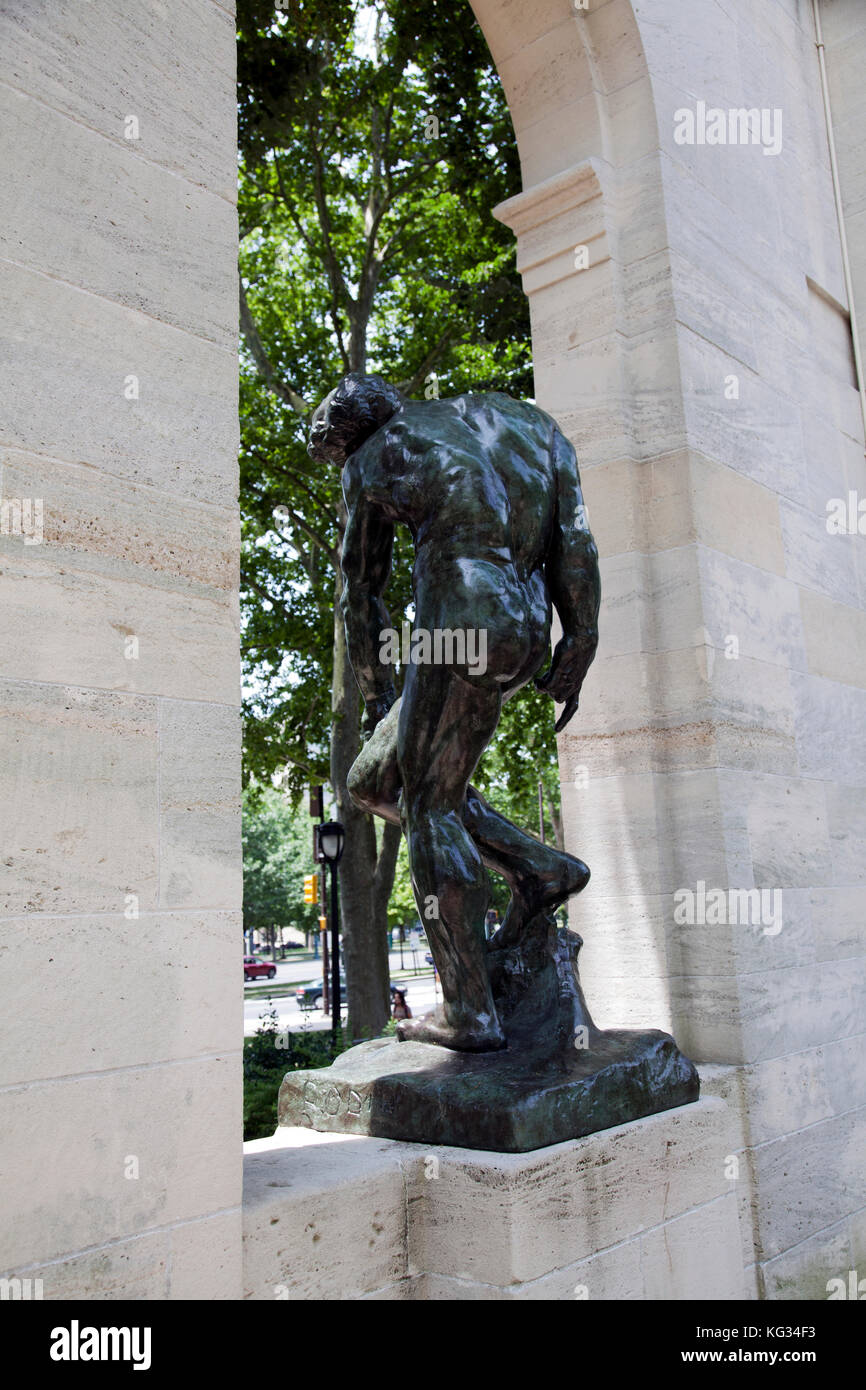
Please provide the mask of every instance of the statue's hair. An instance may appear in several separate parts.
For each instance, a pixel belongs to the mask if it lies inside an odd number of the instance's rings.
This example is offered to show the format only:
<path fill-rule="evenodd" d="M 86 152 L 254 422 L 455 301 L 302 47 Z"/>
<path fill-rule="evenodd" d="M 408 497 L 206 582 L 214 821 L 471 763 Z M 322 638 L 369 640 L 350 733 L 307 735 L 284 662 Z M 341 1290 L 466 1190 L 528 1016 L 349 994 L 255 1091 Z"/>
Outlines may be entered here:
<path fill-rule="evenodd" d="M 341 463 L 389 419 L 402 405 L 403 399 L 399 392 L 378 375 L 365 375 L 350 373 L 341 380 L 335 389 L 318 408 L 313 418 L 308 449 L 313 458 L 328 459 Z"/>

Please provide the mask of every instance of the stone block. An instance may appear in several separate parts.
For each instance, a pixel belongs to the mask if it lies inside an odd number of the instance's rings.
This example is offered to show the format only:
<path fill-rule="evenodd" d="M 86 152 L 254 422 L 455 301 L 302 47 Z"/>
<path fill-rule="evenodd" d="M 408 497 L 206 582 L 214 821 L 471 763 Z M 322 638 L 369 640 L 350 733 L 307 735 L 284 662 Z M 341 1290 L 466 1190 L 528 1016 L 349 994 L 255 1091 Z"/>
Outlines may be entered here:
<path fill-rule="evenodd" d="M 272 1138 L 245 1145 L 245 1296 L 254 1299 L 362 1299 L 380 1301 L 584 1301 L 662 1297 L 741 1297 L 742 1275 L 734 1199 L 724 1176 L 724 1156 L 732 1145 L 731 1116 L 723 1101 L 713 1099 L 527 1155 L 501 1155 L 283 1128 Z"/>
<path fill-rule="evenodd" d="M 801 601 L 804 623 L 804 632 L 808 658 L 813 645 L 812 617 L 815 611 L 835 600 L 833 607 L 840 604 L 849 605 L 856 602 L 858 590 L 857 571 L 857 537 L 850 535 L 830 535 L 826 529 L 827 516 L 826 507 L 817 513 L 795 505 L 783 499 L 780 504 L 787 576 L 804 589 L 813 592 Z M 850 653 L 849 669 L 856 669 L 857 664 L 855 653 Z M 808 601 L 814 596 L 820 596 L 817 605 Z M 847 497 L 847 492 L 840 486 L 838 495 Z M 819 637 L 818 647 L 824 646 Z"/>
<path fill-rule="evenodd" d="M 742 473 L 772 491 L 795 500 L 800 495 L 805 470 L 800 422 L 796 406 L 718 347 L 711 345 L 684 325 L 679 328 L 683 399 L 692 444 L 700 453 Z M 726 378 L 733 374 L 739 377 L 739 400 L 733 401 L 725 399 Z"/>
<path fill-rule="evenodd" d="M 413 1175 L 410 1261 L 413 1269 L 502 1285 L 538 1278 L 634 1236 L 725 1192 L 723 1157 L 730 1145 L 727 1110 L 721 1101 L 701 1102 L 528 1155 L 493 1155 L 470 1151 L 440 1150 L 439 1178 L 427 1179 L 419 1169 Z"/>
<path fill-rule="evenodd" d="M 31 270 L 7 266 L 0 289 L 0 349 L 7 363 L 4 419 L 0 428 L 0 445 L 95 467 L 129 481 L 225 507 L 235 506 L 237 495 L 237 353 Z M 43 403 L 39 412 L 32 409 L 34 398 Z"/>
<path fill-rule="evenodd" d="M 856 686 L 861 690 L 866 688 L 866 613 L 857 607 L 836 602 L 825 596 L 803 588 L 799 594 L 809 672 L 829 680 Z"/>
<path fill-rule="evenodd" d="M 183 0 L 160 0 L 151 7 L 83 5 L 73 0 L 11 0 L 0 16 L 0 39 L 10 86 L 30 94 L 75 121 L 98 131 L 118 146 L 218 192 L 229 203 L 237 198 L 234 6 Z M 139 116 L 139 140 L 125 139 L 125 119 L 130 113 Z"/>
<path fill-rule="evenodd" d="M 711 632 L 736 637 L 740 655 L 787 669 L 805 669 L 805 657 L 798 588 L 790 580 L 711 549 L 699 547 L 700 584 L 704 623 Z"/>
<path fill-rule="evenodd" d="M 160 904 L 165 907 L 241 907 L 242 892 L 240 829 L 240 720 L 237 708 L 184 701 L 162 701 L 160 708 L 160 743 L 162 766 L 160 785 L 161 829 L 160 877 Z"/>
<path fill-rule="evenodd" d="M 730 1192 L 641 1236 L 641 1264 L 644 1274 L 644 1300 L 672 1300 L 724 1301 L 743 1298 L 743 1272 L 739 1238 L 737 1205 L 734 1194 Z"/>
<path fill-rule="evenodd" d="M 0 231 L 0 253 L 7 258 L 210 340 L 233 353 L 237 340 L 236 323 L 225 314 L 237 291 L 237 218 L 233 202 L 176 176 L 167 169 L 136 157 L 136 142 L 109 139 L 19 91 L 4 87 L 0 93 L 0 114 L 7 140 L 6 169 L 17 195 Z"/>
<path fill-rule="evenodd" d="M 170 1235 L 168 1231 L 162 1230 L 115 1241 L 109 1244 L 46 1263 L 8 1271 L 8 1277 L 41 1279 L 43 1300 L 48 1301 L 162 1300 L 167 1297 Z"/>
<path fill-rule="evenodd" d="M 583 21 L 594 57 L 597 79 L 605 92 L 618 91 L 645 76 L 646 64 L 639 29 L 629 0 L 610 0 L 603 6 L 591 5 Z"/>
<path fill-rule="evenodd" d="M 721 799 L 719 773 L 711 770 L 673 771 L 661 777 L 648 773 L 591 778 L 579 793 L 568 792 L 564 804 L 567 824 L 572 809 L 579 818 L 569 828 L 567 845 L 589 865 L 593 876 L 584 898 L 595 886 L 604 892 L 659 894 L 695 886 L 699 878 L 715 886 L 752 883 L 752 862 L 747 831 L 740 811 Z M 659 837 L 659 824 L 666 826 L 665 837 Z"/>
<path fill-rule="evenodd" d="M 0 535 L 0 634 L 8 677 L 180 697 L 238 702 L 237 519 L 231 512 L 132 485 L 95 470 L 7 450 L 3 471 L 3 497 L 41 499 L 43 543 L 30 546 L 23 536 Z M 40 641 L 21 642 L 21 633 L 39 633 Z"/>
<path fill-rule="evenodd" d="M 783 577 L 786 573 L 786 558 L 782 538 L 779 498 L 771 490 L 736 471 L 693 452 L 690 456 L 690 479 L 697 537 L 703 545 L 743 563 Z"/>
<path fill-rule="evenodd" d="M 499 75 L 506 93 L 515 129 L 522 131 L 527 127 L 552 115 L 561 117 L 563 100 L 575 101 L 593 94 L 593 72 L 587 56 L 576 64 L 571 22 L 567 19 L 565 24 L 549 29 L 524 45 L 499 66 Z M 538 182 L 538 172 L 533 168 L 533 182 Z"/>
<path fill-rule="evenodd" d="M 823 1228 L 842 1221 L 850 1214 L 866 1206 L 866 1177 L 862 1157 L 866 1135 L 866 1111 L 858 1110 L 824 1120 L 806 1129 L 760 1146 L 753 1153 L 761 1262 L 773 1259 L 813 1236 L 817 1212 Z"/>
<path fill-rule="evenodd" d="M 3 1097 L 6 1157 L 5 1182 L 7 1207 L 5 1257 L 11 1266 L 36 1265 L 90 1247 L 239 1204 L 240 1174 L 235 1153 L 241 1122 L 240 1054 L 225 1053 L 207 1058 L 146 1066 L 7 1089 Z"/>
<path fill-rule="evenodd" d="M 657 652 L 677 650 L 693 644 L 695 633 L 701 624 L 701 598 L 697 555 L 693 546 L 649 554 L 630 553 L 602 559 L 600 565 L 604 609 L 599 625 L 604 634 L 604 656 L 639 651 Z"/>
<path fill-rule="evenodd" d="M 530 124 L 520 124 L 516 130 L 524 188 L 530 189 L 538 184 L 567 170 L 582 159 L 596 154 L 600 145 L 598 103 L 594 91 L 570 100 L 571 87 L 564 87 L 559 105 L 540 120 L 532 120 Z M 571 132 L 571 139 L 567 144 L 562 141 L 563 127 Z M 582 67 L 582 62 L 574 63 L 572 50 L 572 64 L 574 68 Z"/>
<path fill-rule="evenodd" d="M 281 1130 L 273 1138 L 245 1144 L 243 1224 L 244 1234 L 244 1297 L 255 1301 L 287 1297 L 294 1300 L 355 1299 L 408 1276 L 406 1236 L 407 1209 L 404 1170 L 418 1163 L 417 1146 L 301 1130 Z"/>
<path fill-rule="evenodd" d="M 823 797 L 817 794 L 814 785 L 802 779 L 727 771 L 719 774 L 723 795 L 730 799 L 732 820 L 744 819 L 747 829 L 755 884 L 767 888 L 809 888 L 830 882 L 830 846 L 828 820 Z"/>
<path fill-rule="evenodd" d="M 790 676 L 794 705 L 796 739 L 801 776 L 806 779 L 859 787 L 866 786 L 866 743 L 853 732 L 863 727 L 866 720 L 866 693 L 861 688 L 833 681 L 821 676 L 792 671 Z"/>
<path fill-rule="evenodd" d="M 828 1226 L 772 1259 L 762 1262 L 759 1267 L 760 1297 L 777 1301 L 826 1301 L 828 1297 L 828 1282 L 834 1278 L 844 1278 L 847 1289 L 848 1271 L 852 1266 L 851 1240 L 847 1222 L 843 1221 Z"/>
<path fill-rule="evenodd" d="M 168 1232 L 170 1255 L 168 1298 L 174 1300 L 236 1300 L 242 1298 L 242 1209 L 238 1209 L 174 1226 Z"/>
<path fill-rule="evenodd" d="M 833 1113 L 840 1115 L 851 1109 L 866 1106 L 866 1077 L 862 1063 L 864 1042 L 863 1032 L 856 1032 L 849 1036 L 826 1043 L 821 1050 L 823 1055 L 825 1087 Z"/>
<path fill-rule="evenodd" d="M 816 954 L 820 960 L 842 959 L 866 954 L 866 890 L 859 886 L 833 888 L 833 887 L 817 888 L 810 891 Z"/>
<path fill-rule="evenodd" d="M 8 749 L 0 780 L 3 857 L 0 873 L 0 916 L 37 912 L 118 912 L 126 908 L 126 894 L 136 894 L 141 912 L 156 907 L 158 850 L 157 752 L 158 740 L 156 700 L 142 696 L 101 692 L 44 684 L 5 682 L 0 693 Z"/>
<path fill-rule="evenodd" d="M 672 1030 L 685 1051 L 697 1062 L 716 1061 L 732 1064 L 756 1062 L 822 1044 L 828 1036 L 836 1039 L 864 1032 L 864 1007 L 858 994 L 864 984 L 864 969 L 861 959 L 852 963 L 826 962 L 816 966 L 799 965 L 755 972 L 748 975 L 671 977 L 670 984 Z M 590 983 L 586 980 L 587 996 L 593 998 Z"/>
<path fill-rule="evenodd" d="M 696 539 L 691 477 L 688 454 L 682 451 L 659 458 L 642 460 L 624 459 L 607 460 L 581 471 L 582 485 L 591 527 L 602 556 L 611 557 L 635 550 L 645 552 L 664 551 L 689 544 Z"/>
<path fill-rule="evenodd" d="M 0 969 L 16 982 L 16 1007 L 6 1015 L 7 1046 L 0 1064 L 0 1086 L 231 1051 L 237 1046 L 236 1016 L 241 990 L 239 942 L 242 923 L 239 913 L 213 912 L 147 914 L 127 919 L 120 913 L 96 916 L 7 918 L 0 922 Z M 58 997 L 63 999 L 62 1026 L 58 1024 Z M 26 956 L 26 970 L 16 963 Z"/>
<path fill-rule="evenodd" d="M 839 886 L 866 884 L 866 862 L 864 862 L 863 847 L 866 842 L 866 788 L 861 788 L 828 784 L 825 788 L 825 798 L 832 864 L 832 882 Z"/>

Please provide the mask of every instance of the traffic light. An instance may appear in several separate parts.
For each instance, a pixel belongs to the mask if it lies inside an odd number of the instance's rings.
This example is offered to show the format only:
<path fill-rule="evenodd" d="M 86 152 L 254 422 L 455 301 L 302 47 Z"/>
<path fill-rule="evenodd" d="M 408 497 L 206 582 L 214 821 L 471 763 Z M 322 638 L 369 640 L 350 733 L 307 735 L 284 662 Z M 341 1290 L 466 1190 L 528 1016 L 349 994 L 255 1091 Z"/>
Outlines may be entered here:
<path fill-rule="evenodd" d="M 305 904 L 314 904 L 318 902 L 318 881 L 315 873 L 304 877 L 304 900 Z"/>

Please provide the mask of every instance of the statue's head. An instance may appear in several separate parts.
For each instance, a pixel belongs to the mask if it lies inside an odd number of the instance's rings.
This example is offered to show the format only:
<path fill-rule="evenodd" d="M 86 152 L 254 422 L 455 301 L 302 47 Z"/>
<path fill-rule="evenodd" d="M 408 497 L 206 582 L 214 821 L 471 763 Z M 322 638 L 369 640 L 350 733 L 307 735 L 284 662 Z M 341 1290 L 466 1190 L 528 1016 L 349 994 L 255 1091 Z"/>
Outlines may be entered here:
<path fill-rule="evenodd" d="M 309 456 L 318 461 L 330 461 L 342 466 L 348 457 L 356 450 L 401 407 L 403 399 L 398 391 L 379 376 L 349 373 L 317 408 L 312 419 L 308 449 Z"/>

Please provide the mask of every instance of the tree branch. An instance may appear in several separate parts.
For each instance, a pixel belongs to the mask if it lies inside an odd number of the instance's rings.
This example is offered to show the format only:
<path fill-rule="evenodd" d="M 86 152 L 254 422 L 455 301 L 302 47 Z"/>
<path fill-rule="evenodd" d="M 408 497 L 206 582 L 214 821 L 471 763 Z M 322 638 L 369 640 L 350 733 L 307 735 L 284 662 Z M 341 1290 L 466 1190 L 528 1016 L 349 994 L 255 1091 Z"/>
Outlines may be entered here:
<path fill-rule="evenodd" d="M 293 479 L 307 495 L 313 501 L 328 515 L 332 515 L 332 504 L 308 485 L 304 477 L 289 465 L 274 461 L 264 455 L 254 447 L 249 447 L 248 452 L 266 466 L 269 470 Z"/>
<path fill-rule="evenodd" d="M 405 395 L 409 395 L 418 390 L 441 355 L 454 333 L 453 327 L 449 326 L 442 335 L 437 343 L 431 350 L 413 376 L 407 381 L 396 383 L 396 389 Z"/>
<path fill-rule="evenodd" d="M 372 887 L 374 915 L 387 910 L 387 905 L 393 885 L 395 871 L 402 835 L 400 826 L 386 821 L 383 830 L 382 839 L 376 861 Z"/>
<path fill-rule="evenodd" d="M 351 306 L 355 303 L 350 294 L 334 251 L 332 238 L 333 232 L 324 184 L 324 168 L 321 151 L 315 140 L 312 127 L 308 126 L 309 143 L 313 154 L 314 170 L 314 191 L 324 245 L 324 258 L 331 282 L 333 293 L 338 300 L 341 295 L 345 303 Z"/>
<path fill-rule="evenodd" d="M 339 566 L 339 551 L 331 546 L 327 541 L 316 529 L 312 527 L 297 513 L 289 507 L 284 507 L 293 524 L 303 531 L 326 555 L 335 569 Z M 279 528 L 275 526 L 278 535 L 289 544 L 293 544 L 292 540 L 283 533 Z M 277 504 L 283 506 L 286 504 Z"/>

